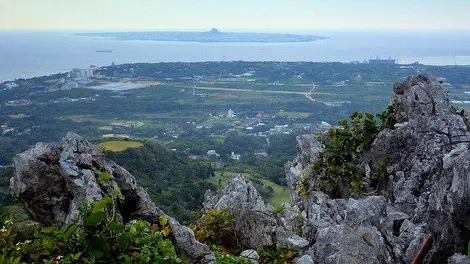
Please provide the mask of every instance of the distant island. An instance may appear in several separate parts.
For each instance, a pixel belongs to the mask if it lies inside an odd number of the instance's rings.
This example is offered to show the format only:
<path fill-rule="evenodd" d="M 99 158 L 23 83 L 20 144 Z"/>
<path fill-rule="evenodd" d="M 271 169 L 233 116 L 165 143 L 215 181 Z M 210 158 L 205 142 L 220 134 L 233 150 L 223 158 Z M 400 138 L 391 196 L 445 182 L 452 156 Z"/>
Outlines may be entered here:
<path fill-rule="evenodd" d="M 232 42 L 273 43 L 286 43 L 311 42 L 326 39 L 326 37 L 311 35 L 281 34 L 269 33 L 253 33 L 231 32 L 222 32 L 213 27 L 210 31 L 204 32 L 165 31 L 132 32 L 109 32 L 87 33 L 75 33 L 74 35 L 82 36 L 101 37 L 119 40 L 136 40 L 159 41 L 195 42 L 202 42 L 206 43 L 217 42 L 215 43 Z"/>

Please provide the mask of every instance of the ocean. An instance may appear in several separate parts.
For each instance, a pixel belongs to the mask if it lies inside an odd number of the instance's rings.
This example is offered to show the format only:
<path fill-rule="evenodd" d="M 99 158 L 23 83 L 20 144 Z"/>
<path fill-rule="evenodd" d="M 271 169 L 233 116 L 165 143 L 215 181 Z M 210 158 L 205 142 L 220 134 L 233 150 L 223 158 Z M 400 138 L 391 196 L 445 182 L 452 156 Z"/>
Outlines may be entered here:
<path fill-rule="evenodd" d="M 296 32 L 292 33 L 321 35 L 330 38 L 324 41 L 303 43 L 217 43 L 171 42 L 141 41 L 126 41 L 73 35 L 73 32 L 0 32 L 0 83 L 9 80 L 39 76 L 68 71 L 74 68 L 85 68 L 91 65 L 102 66 L 117 64 L 139 62 L 185 62 L 241 60 L 250 61 L 308 61 L 321 62 L 336 61 L 340 62 L 365 61 L 371 58 L 393 58 L 402 64 L 417 62 L 432 65 L 470 65 L 470 32 L 457 31 L 326 31 Z M 112 50 L 112 52 L 95 52 L 98 50 Z"/>

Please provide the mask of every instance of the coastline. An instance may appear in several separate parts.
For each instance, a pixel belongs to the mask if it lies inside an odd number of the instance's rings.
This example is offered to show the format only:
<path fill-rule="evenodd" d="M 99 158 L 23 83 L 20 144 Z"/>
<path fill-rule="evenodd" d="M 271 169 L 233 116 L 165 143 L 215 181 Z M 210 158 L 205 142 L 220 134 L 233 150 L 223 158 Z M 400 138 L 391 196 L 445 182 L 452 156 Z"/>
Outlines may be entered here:
<path fill-rule="evenodd" d="M 258 43 L 220 42 L 212 43 L 127 40 L 123 41 L 94 37 L 75 36 L 72 32 L 49 32 L 35 31 L 33 32 L 0 32 L 0 58 L 0 83 L 21 78 L 29 78 L 69 71 L 73 68 L 86 68 L 90 65 L 102 66 L 114 64 L 134 63 L 227 61 L 255 61 L 318 62 L 361 62 L 373 58 L 395 58 L 400 65 L 417 62 L 427 65 L 470 65 L 470 36 L 460 32 L 420 32 L 416 34 L 410 32 L 340 31 L 322 31 L 298 32 L 298 34 L 326 35 L 328 39 L 311 42 L 287 43 Z M 113 50 L 109 53 L 100 53 L 95 50 Z"/>

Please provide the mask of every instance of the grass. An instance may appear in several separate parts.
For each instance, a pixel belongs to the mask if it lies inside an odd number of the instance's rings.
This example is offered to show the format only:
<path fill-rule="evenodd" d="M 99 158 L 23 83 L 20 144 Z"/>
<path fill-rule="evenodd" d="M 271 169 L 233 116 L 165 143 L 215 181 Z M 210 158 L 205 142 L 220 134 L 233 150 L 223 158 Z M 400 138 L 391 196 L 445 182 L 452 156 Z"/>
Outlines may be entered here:
<path fill-rule="evenodd" d="M 98 146 L 104 150 L 116 152 L 123 151 L 129 148 L 137 148 L 143 146 L 143 143 L 139 141 L 129 141 L 113 140 L 109 140 L 111 141 L 107 141 L 99 143 Z"/>
<path fill-rule="evenodd" d="M 265 186 L 271 186 L 274 190 L 274 192 L 269 199 L 264 199 L 269 203 L 275 206 L 279 205 L 284 202 L 290 202 L 290 196 L 287 188 L 281 186 L 271 181 L 262 179 L 262 181 Z M 216 177 L 210 178 L 205 180 L 221 188 L 231 179 L 237 175 L 237 173 L 228 171 L 216 172 Z M 244 178 L 250 180 L 255 176 L 249 174 L 243 173 Z"/>

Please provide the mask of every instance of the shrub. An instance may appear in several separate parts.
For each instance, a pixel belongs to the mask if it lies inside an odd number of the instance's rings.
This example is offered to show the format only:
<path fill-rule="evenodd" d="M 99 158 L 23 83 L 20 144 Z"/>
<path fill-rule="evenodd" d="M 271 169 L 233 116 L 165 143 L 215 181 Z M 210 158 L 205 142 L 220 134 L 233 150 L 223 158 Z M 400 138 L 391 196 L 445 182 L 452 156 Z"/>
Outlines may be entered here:
<path fill-rule="evenodd" d="M 229 214 L 227 210 L 208 210 L 202 220 L 197 223 L 197 226 L 193 226 L 193 230 L 197 239 L 202 242 L 210 245 L 214 245 L 226 247 L 230 247 L 233 246 L 233 234 L 232 230 L 233 216 Z"/>
<path fill-rule="evenodd" d="M 314 187 L 325 192 L 334 198 L 360 195 L 364 190 L 363 181 L 364 177 L 364 173 L 358 169 L 356 165 L 360 156 L 370 145 L 379 131 L 374 115 L 367 113 L 363 114 L 355 111 L 350 117 L 350 121 L 345 119 L 338 122 L 340 127 L 334 127 L 328 130 L 327 139 L 319 137 L 320 142 L 324 145 L 324 149 L 319 155 L 319 157 L 312 167 L 312 171 L 318 174 L 318 178 L 315 178 Z M 306 191 L 302 187 L 301 183 L 301 195 Z"/>
<path fill-rule="evenodd" d="M 222 252 L 221 252 L 219 248 L 214 248 L 212 249 L 213 251 L 216 259 L 216 263 L 219 264 L 252 264 L 251 260 L 247 259 L 249 258 L 238 256 L 233 256 L 233 255 Z"/>
<path fill-rule="evenodd" d="M 291 263 L 298 254 L 298 250 L 293 250 L 282 248 L 270 248 L 260 252 L 260 262 L 263 264 L 284 264 Z"/>
<path fill-rule="evenodd" d="M 380 130 L 387 128 L 392 130 L 397 122 L 395 116 L 395 108 L 393 104 L 391 105 L 389 105 L 385 111 L 380 114 L 377 114 L 377 117 L 381 122 Z"/>
<path fill-rule="evenodd" d="M 79 216 L 69 225 L 63 227 L 53 226 L 49 227 L 27 226 L 16 226 L 10 221 L 6 221 L 0 232 L 0 263 L 122 263 L 181 263 L 182 261 L 176 254 L 175 249 L 169 238 L 171 230 L 167 223 L 167 219 L 161 217 L 158 224 L 151 225 L 147 222 L 139 220 L 133 220 L 125 225 L 116 213 L 115 208 L 116 200 L 122 198 L 119 189 L 115 187 L 112 193 L 97 202 L 90 201 L 82 205 Z"/>

